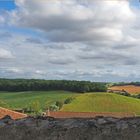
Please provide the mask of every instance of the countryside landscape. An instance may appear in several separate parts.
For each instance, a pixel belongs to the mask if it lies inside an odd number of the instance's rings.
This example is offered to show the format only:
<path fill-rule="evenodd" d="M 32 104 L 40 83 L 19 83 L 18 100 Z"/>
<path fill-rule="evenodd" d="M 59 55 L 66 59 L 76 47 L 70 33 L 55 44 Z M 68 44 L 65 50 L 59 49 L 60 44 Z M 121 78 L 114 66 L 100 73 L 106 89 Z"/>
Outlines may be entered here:
<path fill-rule="evenodd" d="M 120 113 L 122 117 L 127 115 L 130 116 L 136 116 L 140 115 L 140 83 L 136 82 L 137 83 L 113 83 L 103 83 L 84 81 L 78 81 L 56 80 L 49 80 L 51 81 L 43 80 L 36 80 L 14 79 L 16 80 L 0 79 L 0 103 L 1 107 L 5 107 L 16 111 L 23 112 L 28 114 L 37 115 L 41 114 L 49 109 L 50 111 L 71 112 L 87 112 L 102 113 L 102 115 L 106 115 L 108 112 L 110 116 L 114 113 Z"/>
<path fill-rule="evenodd" d="M 0 0 L 0 140 L 140 140 L 140 25 L 140 0 Z"/>

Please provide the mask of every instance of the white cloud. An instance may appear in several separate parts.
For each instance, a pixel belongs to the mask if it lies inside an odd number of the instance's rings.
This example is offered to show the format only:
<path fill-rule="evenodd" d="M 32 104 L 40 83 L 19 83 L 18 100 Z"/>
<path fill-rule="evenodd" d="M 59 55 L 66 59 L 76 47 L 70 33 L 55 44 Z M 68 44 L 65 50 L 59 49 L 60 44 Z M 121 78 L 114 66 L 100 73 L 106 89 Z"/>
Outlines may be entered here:
<path fill-rule="evenodd" d="M 21 73 L 22 73 L 22 70 L 18 69 L 20 68 L 11 67 L 6 70 L 11 73 L 11 72 L 14 73 L 18 73 L 16 74 Z"/>
<path fill-rule="evenodd" d="M 12 17 L 11 23 L 21 26 L 32 28 L 39 29 L 47 33 L 47 37 L 52 41 L 57 41 L 57 42 L 61 41 L 65 42 L 78 41 L 90 41 L 101 40 L 121 41 L 123 36 L 122 29 L 126 26 L 130 24 L 135 19 L 135 15 L 132 11 L 129 6 L 129 1 L 116 2 L 118 1 L 110 2 L 106 1 L 100 2 L 88 2 L 87 5 L 82 4 L 82 2 L 75 0 L 70 1 L 68 0 L 58 0 L 50 2 L 51 1 L 25 0 L 16 0 L 16 2 L 19 7 L 19 9 L 15 11 L 11 14 L 11 19 Z M 36 9 L 36 11 L 32 12 L 33 9 Z"/>
<path fill-rule="evenodd" d="M 0 59 L 8 59 L 13 58 L 13 57 L 12 53 L 8 50 L 1 48 L 0 49 Z"/>
<path fill-rule="evenodd" d="M 4 23 L 5 21 L 4 17 L 2 16 L 0 16 L 0 23 Z"/>
<path fill-rule="evenodd" d="M 15 71 L 19 77 L 30 77 L 54 79 L 77 79 L 100 80 L 104 81 L 109 80 L 111 81 L 116 80 L 132 80 L 132 78 L 137 79 L 140 68 L 139 43 L 140 42 L 139 35 L 139 28 L 137 25 L 139 22 L 139 10 L 132 9 L 129 1 L 105 1 L 99 2 L 97 1 L 91 2 L 91 0 L 56 0 L 48 1 L 44 0 L 40 1 L 36 0 L 16 0 L 17 8 L 11 12 L 7 12 L 0 16 L 0 23 L 8 23 L 10 27 L 26 29 L 30 29 L 42 35 L 35 35 L 29 32 L 29 34 L 19 33 L 0 33 L 0 42 L 3 49 L 0 49 L 0 58 L 14 58 L 7 61 L 1 60 L 0 67 L 11 69 L 15 68 Z M 7 75 L 10 77 L 10 70 Z M 17 71 L 22 69 L 22 71 Z"/>

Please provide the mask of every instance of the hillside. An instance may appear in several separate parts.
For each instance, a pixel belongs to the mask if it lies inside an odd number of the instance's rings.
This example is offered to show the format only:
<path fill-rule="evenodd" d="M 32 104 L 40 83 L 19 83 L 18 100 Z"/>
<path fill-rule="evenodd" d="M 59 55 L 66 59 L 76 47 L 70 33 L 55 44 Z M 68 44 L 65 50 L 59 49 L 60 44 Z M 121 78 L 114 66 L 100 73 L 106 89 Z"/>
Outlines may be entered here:
<path fill-rule="evenodd" d="M 140 94 L 140 86 L 130 85 L 124 85 L 120 86 L 113 86 L 108 89 L 115 90 L 124 90 L 131 94 Z"/>
<path fill-rule="evenodd" d="M 8 104 L 8 108 L 14 109 L 18 109 L 27 107 L 31 107 L 29 106 L 35 101 L 39 101 L 41 107 L 40 108 L 42 109 L 47 107 L 48 106 L 53 104 L 57 101 L 64 101 L 66 98 L 76 96 L 81 94 L 78 94 L 73 92 L 63 91 L 32 91 L 28 92 L 0 92 L 0 102 L 1 100 L 7 103 Z"/>
<path fill-rule="evenodd" d="M 135 99 L 130 97 L 127 97 L 120 95 L 109 93 L 86 93 L 88 94 L 84 94 L 77 97 L 76 98 L 72 103 L 63 106 L 63 107 L 61 111 L 66 111 L 83 112 L 122 112 L 131 113 L 135 113 L 140 115 L 140 101 L 139 99 Z"/>

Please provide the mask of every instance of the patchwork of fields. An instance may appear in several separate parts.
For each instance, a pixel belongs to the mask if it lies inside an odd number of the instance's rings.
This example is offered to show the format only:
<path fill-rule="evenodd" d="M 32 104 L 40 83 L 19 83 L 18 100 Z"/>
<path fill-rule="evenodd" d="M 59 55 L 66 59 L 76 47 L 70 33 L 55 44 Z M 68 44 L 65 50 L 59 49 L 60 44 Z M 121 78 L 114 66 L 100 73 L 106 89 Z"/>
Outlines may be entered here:
<path fill-rule="evenodd" d="M 124 90 L 131 94 L 140 94 L 140 86 L 130 85 L 125 85 L 121 86 L 113 86 L 108 89 L 115 90 Z"/>
<path fill-rule="evenodd" d="M 86 93 L 82 94 L 73 92 L 63 91 L 32 91 L 28 92 L 0 92 L 0 100 L 4 101 L 8 104 L 10 109 L 20 109 L 29 107 L 32 102 L 37 101 L 40 103 L 40 109 L 44 109 L 53 104 L 55 104 L 56 101 L 63 101 L 70 97 L 75 97 L 75 98 L 72 102 L 68 104 L 64 104 L 61 110 L 61 111 L 78 112 L 84 112 L 109 113 L 124 113 L 140 115 L 140 99 L 137 99 L 120 95 L 115 94 L 111 93 L 96 93 L 98 92 L 92 93 Z"/>

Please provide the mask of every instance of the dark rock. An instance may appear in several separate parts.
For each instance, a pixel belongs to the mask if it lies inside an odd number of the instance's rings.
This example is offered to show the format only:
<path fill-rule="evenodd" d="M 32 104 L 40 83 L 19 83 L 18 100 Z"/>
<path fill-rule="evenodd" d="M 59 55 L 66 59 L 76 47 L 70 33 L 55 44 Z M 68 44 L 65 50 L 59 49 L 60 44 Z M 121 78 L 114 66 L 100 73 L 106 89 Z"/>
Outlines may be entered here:
<path fill-rule="evenodd" d="M 5 116 L 0 120 L 3 122 L 9 124 L 11 124 L 13 120 L 11 117 L 12 116 L 7 115 Z"/>
<path fill-rule="evenodd" d="M 12 120 L 11 116 L 7 115 L 5 116 L 0 120 Z"/>

